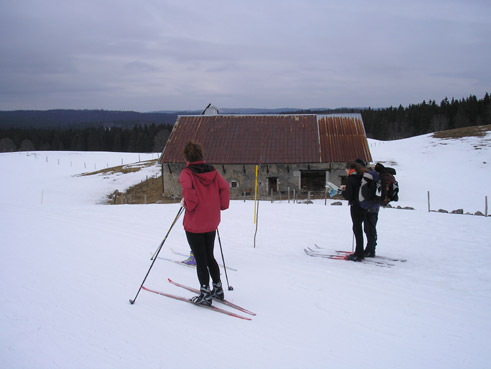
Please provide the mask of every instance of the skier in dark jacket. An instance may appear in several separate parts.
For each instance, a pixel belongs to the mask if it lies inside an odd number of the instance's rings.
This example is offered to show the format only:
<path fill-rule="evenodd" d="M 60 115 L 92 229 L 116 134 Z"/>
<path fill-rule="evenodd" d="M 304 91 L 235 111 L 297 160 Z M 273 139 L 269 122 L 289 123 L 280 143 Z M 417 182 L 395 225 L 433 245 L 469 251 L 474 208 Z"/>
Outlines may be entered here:
<path fill-rule="evenodd" d="M 183 205 L 186 209 L 183 223 L 187 239 L 197 263 L 197 274 L 200 285 L 200 295 L 193 298 L 193 302 L 209 306 L 212 304 L 212 296 L 224 300 L 224 294 L 220 278 L 220 270 L 217 262 L 214 257 L 214 244 L 216 231 L 220 222 L 220 211 L 229 208 L 230 194 L 229 185 L 213 166 L 206 164 L 203 160 L 203 150 L 200 144 L 188 141 L 184 149 L 186 165 L 180 175 L 179 180 L 182 187 Z M 209 288 L 210 276 L 213 282 L 213 291 Z"/>
<path fill-rule="evenodd" d="M 348 256 L 348 260 L 358 261 L 362 261 L 364 257 L 363 235 L 362 224 L 364 220 L 365 213 L 364 209 L 360 207 L 358 198 L 361 181 L 362 176 L 358 173 L 356 169 L 360 170 L 360 164 L 353 161 L 347 163 L 346 168 L 346 173 L 347 177 L 346 184 L 343 189 L 342 194 L 345 199 L 349 201 L 350 209 L 350 213 L 352 221 L 352 227 L 356 242 L 356 248 L 354 253 Z"/>
<path fill-rule="evenodd" d="M 359 194 L 359 205 L 364 211 L 364 219 L 363 221 L 364 229 L 367 239 L 367 245 L 364 252 L 364 257 L 375 257 L 375 251 L 377 243 L 377 232 L 376 227 L 378 220 L 378 215 L 380 207 L 380 202 L 377 198 L 367 199 L 362 198 L 362 194 Z M 358 169 L 358 173 L 363 175 L 362 183 L 365 178 L 376 183 L 379 178 L 378 172 L 373 169 L 367 168 L 361 165 Z"/>
<path fill-rule="evenodd" d="M 376 182 L 379 178 L 378 174 L 375 170 L 367 168 L 365 164 L 360 158 L 355 161 L 348 162 L 346 167 L 347 179 L 346 187 L 342 193 L 344 198 L 349 200 L 350 210 L 353 226 L 353 231 L 356 242 L 356 248 L 354 253 L 348 256 L 348 260 L 361 261 L 366 257 L 375 257 L 375 252 L 377 237 L 376 225 L 378 220 L 378 213 L 380 206 L 380 202 L 376 199 L 367 199 L 363 198 L 360 188 L 365 179 Z M 363 230 L 367 237 L 367 246 L 364 250 Z"/>

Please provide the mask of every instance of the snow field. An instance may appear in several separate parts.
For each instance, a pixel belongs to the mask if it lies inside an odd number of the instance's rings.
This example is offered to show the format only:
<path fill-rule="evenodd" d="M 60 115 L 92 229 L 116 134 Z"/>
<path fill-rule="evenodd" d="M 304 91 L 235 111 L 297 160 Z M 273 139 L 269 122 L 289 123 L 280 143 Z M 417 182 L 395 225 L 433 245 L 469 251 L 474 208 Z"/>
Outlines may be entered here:
<path fill-rule="evenodd" d="M 38 153 L 38 158 L 21 153 L 1 154 L 0 245 L 0 368 L 193 368 L 200 363 L 207 368 L 488 368 L 491 323 L 487 316 L 491 308 L 490 217 L 427 213 L 426 192 L 431 189 L 433 208 L 481 210 L 490 182 L 488 138 L 444 142 L 423 136 L 411 139 L 384 143 L 370 142 L 375 161 L 395 161 L 401 190 L 400 206 L 413 206 L 416 210 L 382 209 L 379 216 L 379 255 L 408 259 L 388 269 L 374 265 L 308 257 L 302 250 L 315 244 L 330 250 L 352 248 L 352 237 L 348 206 L 325 206 L 322 199 L 309 205 L 280 202 L 260 204 L 256 249 L 254 245 L 253 202 L 232 201 L 230 209 L 222 213 L 220 232 L 226 264 L 239 270 L 227 272 L 234 291 L 224 290 L 228 299 L 257 313 L 250 323 L 142 291 L 134 305 L 129 304 L 151 264 L 150 258 L 166 234 L 179 209 L 179 205 L 101 205 L 106 195 L 117 189 L 121 191 L 155 172 L 155 167 L 125 175 L 77 176 L 86 170 L 72 164 L 93 161 L 121 166 L 121 159 L 137 161 L 138 154 L 104 153 Z M 197 287 L 195 270 L 157 259 L 145 286 L 191 298 L 192 294 L 168 283 L 166 278 Z M 170 250 L 189 252 L 180 218 L 165 243 L 160 256 L 179 260 Z M 57 155 L 58 160 L 43 160 L 43 155 Z M 473 189 L 456 197 L 456 189 Z M 216 259 L 222 260 L 216 240 Z M 203 355 L 210 359 L 203 364 Z"/>

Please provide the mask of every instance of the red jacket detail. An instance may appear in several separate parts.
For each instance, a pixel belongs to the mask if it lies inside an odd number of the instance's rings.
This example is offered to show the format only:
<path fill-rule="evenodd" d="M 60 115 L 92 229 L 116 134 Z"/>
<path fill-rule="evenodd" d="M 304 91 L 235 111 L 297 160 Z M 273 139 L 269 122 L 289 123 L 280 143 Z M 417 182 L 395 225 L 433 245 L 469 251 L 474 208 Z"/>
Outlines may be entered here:
<path fill-rule="evenodd" d="M 195 233 L 204 233 L 214 231 L 217 229 L 220 222 L 220 211 L 228 209 L 230 200 L 230 192 L 229 185 L 213 166 L 205 164 L 205 162 L 201 161 L 199 162 L 189 163 L 183 170 L 180 175 L 179 180 L 182 187 L 182 195 L 184 199 L 185 213 L 183 223 L 185 231 Z"/>

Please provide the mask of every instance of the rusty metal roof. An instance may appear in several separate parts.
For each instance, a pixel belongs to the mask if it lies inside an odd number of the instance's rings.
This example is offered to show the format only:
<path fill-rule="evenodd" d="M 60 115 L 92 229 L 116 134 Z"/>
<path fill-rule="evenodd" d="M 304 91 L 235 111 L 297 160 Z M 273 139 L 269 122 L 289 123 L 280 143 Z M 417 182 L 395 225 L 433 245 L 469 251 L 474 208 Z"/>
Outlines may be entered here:
<path fill-rule="evenodd" d="M 372 161 L 360 115 L 342 117 L 338 116 L 292 115 L 226 115 L 204 116 L 179 116 L 166 144 L 160 160 L 163 163 L 184 163 L 183 148 L 190 139 L 203 144 L 206 162 L 214 164 L 233 164 L 312 163 L 340 161 L 341 162 L 360 158 L 366 161 Z"/>
<path fill-rule="evenodd" d="M 372 160 L 361 115 L 357 114 L 352 114 L 348 115 L 341 115 L 319 116 L 318 120 L 320 145 L 321 151 L 321 162 L 343 162 L 359 158 L 367 162 L 371 162 Z"/>

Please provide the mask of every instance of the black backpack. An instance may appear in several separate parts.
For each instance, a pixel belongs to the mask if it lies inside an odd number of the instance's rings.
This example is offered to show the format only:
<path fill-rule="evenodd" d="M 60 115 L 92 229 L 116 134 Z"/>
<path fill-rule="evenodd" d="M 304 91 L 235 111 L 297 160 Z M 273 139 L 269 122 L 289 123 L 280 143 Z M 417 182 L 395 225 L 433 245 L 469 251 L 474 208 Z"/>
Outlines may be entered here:
<path fill-rule="evenodd" d="M 399 192 L 399 185 L 395 177 L 396 173 L 395 169 L 389 167 L 385 167 L 379 163 L 375 166 L 375 170 L 379 173 L 381 188 L 381 192 L 380 203 L 384 206 L 388 204 L 393 201 L 397 202 L 399 198 L 398 196 Z"/>
<path fill-rule="evenodd" d="M 369 206 L 369 202 L 373 203 L 373 199 L 381 202 L 382 196 L 382 183 L 377 172 L 371 171 L 373 172 L 364 173 L 362 177 L 359 191 L 358 200 L 361 207 Z"/>

